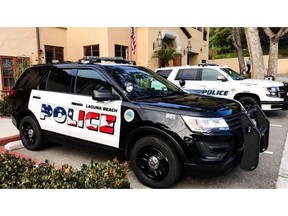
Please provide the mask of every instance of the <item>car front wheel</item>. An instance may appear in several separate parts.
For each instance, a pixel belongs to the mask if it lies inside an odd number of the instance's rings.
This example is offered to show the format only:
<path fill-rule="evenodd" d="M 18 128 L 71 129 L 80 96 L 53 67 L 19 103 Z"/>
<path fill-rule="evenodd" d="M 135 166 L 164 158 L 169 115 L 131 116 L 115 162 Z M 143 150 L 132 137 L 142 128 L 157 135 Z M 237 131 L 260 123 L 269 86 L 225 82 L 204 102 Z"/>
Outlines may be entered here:
<path fill-rule="evenodd" d="M 258 101 L 254 98 L 253 97 L 245 96 L 247 97 L 243 97 L 239 99 L 239 102 L 243 105 L 246 110 L 252 109 L 251 108 L 255 105 L 259 105 Z"/>
<path fill-rule="evenodd" d="M 132 149 L 130 156 L 130 159 L 133 170 L 138 179 L 145 185 L 152 188 L 167 188 L 177 182 L 180 177 L 182 173 L 182 164 L 180 159 L 176 151 L 166 142 L 160 137 L 156 136 L 147 136 L 137 141 Z"/>

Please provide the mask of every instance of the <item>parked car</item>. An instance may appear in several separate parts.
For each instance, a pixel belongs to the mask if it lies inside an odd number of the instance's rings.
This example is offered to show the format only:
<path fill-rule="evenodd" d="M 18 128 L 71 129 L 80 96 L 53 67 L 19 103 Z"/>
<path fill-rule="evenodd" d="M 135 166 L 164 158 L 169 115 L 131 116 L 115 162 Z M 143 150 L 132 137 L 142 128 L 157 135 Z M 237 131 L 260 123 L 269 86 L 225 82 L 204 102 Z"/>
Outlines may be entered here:
<path fill-rule="evenodd" d="M 247 112 L 238 101 L 195 94 L 189 94 L 149 69 L 131 64 L 113 63 L 108 63 L 111 59 L 91 57 L 85 57 L 79 63 L 35 65 L 27 69 L 18 80 L 11 91 L 12 107 L 12 121 L 19 130 L 22 142 L 28 150 L 38 150 L 47 146 L 47 141 L 86 144 L 120 150 L 124 152 L 136 175 L 143 184 L 153 188 L 166 188 L 176 183 L 184 171 L 188 173 L 197 173 L 220 174 L 226 172 L 239 163 L 241 168 L 248 170 L 253 170 L 257 167 L 259 159 L 259 152 L 263 152 L 268 148 L 269 136 L 269 122 L 260 108 L 256 106 Z"/>
<path fill-rule="evenodd" d="M 225 66 L 220 66 L 213 64 L 200 64 L 193 66 L 181 66 L 160 68 L 156 69 L 156 73 L 157 73 L 175 84 L 190 92 L 227 98 L 238 100 L 247 110 L 256 105 L 260 106 L 263 111 L 288 109 L 288 96 L 287 94 L 288 86 L 284 87 L 283 83 L 270 80 L 250 79 L 244 79 L 240 74 Z"/>

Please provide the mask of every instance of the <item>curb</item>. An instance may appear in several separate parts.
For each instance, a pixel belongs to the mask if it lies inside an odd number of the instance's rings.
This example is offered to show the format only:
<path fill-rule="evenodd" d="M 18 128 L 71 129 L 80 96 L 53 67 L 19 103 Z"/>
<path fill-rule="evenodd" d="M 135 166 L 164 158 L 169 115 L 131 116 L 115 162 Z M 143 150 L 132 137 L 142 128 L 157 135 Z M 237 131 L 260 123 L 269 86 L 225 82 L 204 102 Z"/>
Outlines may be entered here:
<path fill-rule="evenodd" d="M 278 176 L 278 178 L 276 184 L 276 189 L 287 189 L 288 187 L 288 132 L 287 134 L 285 144 L 283 152 L 283 156 L 282 157 L 279 171 Z"/>
<path fill-rule="evenodd" d="M 14 136 L 3 137 L 5 138 L 0 138 L 0 146 L 3 146 L 7 144 L 8 143 L 13 142 L 19 140 L 20 140 L 20 136 L 18 135 L 12 135 Z"/>
<path fill-rule="evenodd" d="M 16 157 L 23 158 L 27 160 L 31 159 L 31 160 L 35 161 L 36 164 L 40 164 L 44 162 L 43 161 L 36 158 L 33 158 L 27 155 L 22 154 L 12 151 L 7 151 L 9 150 L 5 149 L 5 146 L 1 146 L 0 144 L 0 154 L 2 154 L 8 152 L 11 154 L 15 155 Z"/>
<path fill-rule="evenodd" d="M 16 140 L 18 141 L 10 142 L 4 146 L 5 149 L 9 151 L 13 151 L 19 149 L 24 148 L 24 146 L 20 140 Z"/>

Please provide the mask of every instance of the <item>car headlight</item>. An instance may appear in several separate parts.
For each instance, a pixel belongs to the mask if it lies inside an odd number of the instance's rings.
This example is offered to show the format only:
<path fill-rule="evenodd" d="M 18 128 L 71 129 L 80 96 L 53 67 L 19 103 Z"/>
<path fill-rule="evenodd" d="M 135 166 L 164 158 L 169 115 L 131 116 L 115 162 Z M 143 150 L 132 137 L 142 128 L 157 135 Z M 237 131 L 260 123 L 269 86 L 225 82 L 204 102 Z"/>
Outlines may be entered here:
<path fill-rule="evenodd" d="M 228 131 L 229 129 L 229 127 L 225 120 L 222 118 L 208 118 L 196 117 L 186 116 L 182 116 L 183 119 L 188 126 L 192 131 L 200 132 L 204 132 L 208 133 L 214 131 Z"/>
<path fill-rule="evenodd" d="M 278 97 L 278 93 L 280 89 L 278 88 L 280 87 L 268 87 L 266 88 L 265 86 L 264 90 L 265 89 L 267 93 L 266 92 L 266 96 L 271 97 Z"/>

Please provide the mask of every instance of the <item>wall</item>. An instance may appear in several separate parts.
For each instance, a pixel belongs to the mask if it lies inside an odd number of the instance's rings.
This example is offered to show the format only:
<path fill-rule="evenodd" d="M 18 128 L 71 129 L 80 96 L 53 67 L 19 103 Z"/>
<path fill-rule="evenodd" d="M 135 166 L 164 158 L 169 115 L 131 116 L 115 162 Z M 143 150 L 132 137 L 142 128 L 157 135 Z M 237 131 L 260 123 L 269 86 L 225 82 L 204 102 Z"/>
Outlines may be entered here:
<path fill-rule="evenodd" d="M 16 27 L 0 27 L 0 56 L 12 56 L 10 57 L 22 56 L 29 57 L 35 64 L 35 60 L 37 57 L 37 51 L 36 28 L 31 27 L 27 28 L 21 27 L 14 28 Z M 0 96 L 1 94 L 2 86 L 1 67 L 0 68 Z"/>
<path fill-rule="evenodd" d="M 44 53 L 45 51 L 45 50 L 44 46 L 46 45 L 53 46 L 64 47 L 64 60 L 68 59 L 67 58 L 68 53 L 67 46 L 67 28 L 55 27 L 42 27 L 39 29 L 40 39 L 40 50 L 41 48 Z M 45 57 L 44 58 L 44 62 L 46 62 Z"/>
<path fill-rule="evenodd" d="M 238 58 L 229 58 L 225 59 L 221 59 L 209 60 L 209 63 L 213 63 L 221 65 L 226 65 L 232 69 L 238 72 L 239 71 L 239 67 Z M 278 59 L 278 74 L 288 74 L 288 59 Z M 264 64 L 267 68 L 268 64 L 268 60 L 269 56 L 267 55 L 265 55 L 264 58 Z M 246 61 L 248 58 L 249 57 L 245 58 L 245 63 Z"/>
<path fill-rule="evenodd" d="M 24 56 L 29 57 L 34 62 L 37 57 L 37 45 L 36 28 L 34 27 L 16 27 L 1 27 L 0 30 L 0 55 L 5 56 Z"/>
<path fill-rule="evenodd" d="M 100 54 L 102 56 L 108 56 L 109 52 L 108 47 L 108 28 L 105 27 L 101 28 L 96 28 L 90 27 L 92 28 L 75 27 L 71 27 L 67 28 L 67 56 L 66 60 L 73 61 L 77 61 L 84 56 L 83 46 L 95 45 L 99 44 Z"/>
<path fill-rule="evenodd" d="M 152 58 L 153 54 L 157 49 L 157 38 L 160 31 L 163 39 L 166 35 L 168 37 L 175 38 L 173 44 L 177 51 L 182 54 L 181 61 L 181 65 L 187 65 L 187 53 L 186 48 L 190 39 L 192 46 L 191 52 L 195 55 L 191 55 L 189 62 L 191 64 L 197 64 L 203 61 L 201 59 L 208 61 L 208 50 L 207 41 L 203 41 L 203 32 L 197 30 L 193 28 L 189 27 L 186 28 L 189 32 L 193 38 L 188 39 L 186 35 L 182 31 L 179 27 L 172 28 L 164 27 L 156 27 L 154 28 L 136 28 L 137 30 L 136 41 L 139 37 L 139 41 L 141 41 L 142 45 L 146 46 L 146 49 L 141 49 L 145 55 L 139 54 L 137 63 L 152 69 L 158 68 L 158 59 Z M 153 50 L 153 42 L 155 46 Z M 209 40 L 208 35 L 206 40 Z"/>

